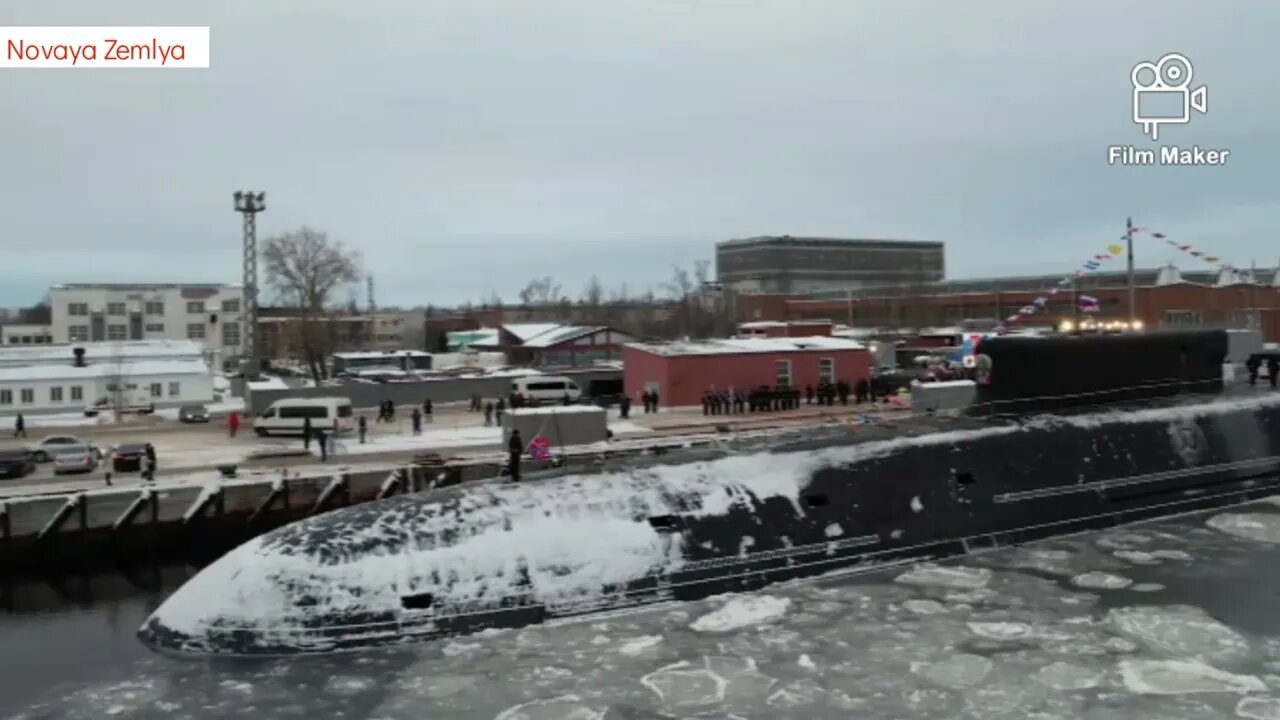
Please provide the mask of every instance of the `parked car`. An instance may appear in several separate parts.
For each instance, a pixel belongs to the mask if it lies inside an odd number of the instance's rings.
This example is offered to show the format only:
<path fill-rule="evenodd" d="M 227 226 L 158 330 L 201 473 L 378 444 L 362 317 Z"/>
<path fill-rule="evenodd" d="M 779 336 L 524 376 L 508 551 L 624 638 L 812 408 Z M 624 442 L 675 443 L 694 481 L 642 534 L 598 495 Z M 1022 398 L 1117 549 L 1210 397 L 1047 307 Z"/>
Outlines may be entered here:
<path fill-rule="evenodd" d="M 37 466 L 30 452 L 25 449 L 6 449 L 0 451 L 0 477 L 11 479 L 21 478 L 35 471 Z"/>
<path fill-rule="evenodd" d="M 99 459 L 95 449 L 87 445 L 72 445 L 58 446 L 53 458 L 54 474 L 59 475 L 73 473 L 91 472 L 97 468 Z"/>
<path fill-rule="evenodd" d="M 112 470 L 116 472 L 140 472 L 145 460 L 145 443 L 125 443 L 117 445 L 112 449 L 111 458 Z"/>
<path fill-rule="evenodd" d="M 198 404 L 193 405 L 186 405 L 179 408 L 178 420 L 183 423 L 206 423 L 210 422 L 210 416 L 208 408 L 204 405 Z"/>
<path fill-rule="evenodd" d="M 87 446 L 96 451 L 91 445 L 73 436 L 48 436 L 40 440 L 28 449 L 35 462 L 40 463 L 47 462 L 64 447 L 73 446 Z"/>

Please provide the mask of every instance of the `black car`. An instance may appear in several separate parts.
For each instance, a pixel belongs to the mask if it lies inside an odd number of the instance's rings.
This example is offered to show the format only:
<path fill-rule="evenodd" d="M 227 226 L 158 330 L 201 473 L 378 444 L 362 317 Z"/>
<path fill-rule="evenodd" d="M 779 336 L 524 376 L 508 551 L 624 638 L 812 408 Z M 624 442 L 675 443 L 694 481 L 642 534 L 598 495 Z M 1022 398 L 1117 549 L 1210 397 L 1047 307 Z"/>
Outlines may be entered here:
<path fill-rule="evenodd" d="M 36 463 L 30 452 L 23 449 L 0 450 L 0 477 L 8 479 L 22 478 L 36 470 Z"/>
<path fill-rule="evenodd" d="M 146 445 L 142 443 L 126 443 L 115 446 L 112 453 L 112 470 L 116 472 L 140 472 L 144 463 Z"/>
<path fill-rule="evenodd" d="M 210 416 L 208 408 L 205 405 L 187 405 L 180 407 L 178 415 L 178 420 L 183 423 L 206 423 L 210 422 Z"/>

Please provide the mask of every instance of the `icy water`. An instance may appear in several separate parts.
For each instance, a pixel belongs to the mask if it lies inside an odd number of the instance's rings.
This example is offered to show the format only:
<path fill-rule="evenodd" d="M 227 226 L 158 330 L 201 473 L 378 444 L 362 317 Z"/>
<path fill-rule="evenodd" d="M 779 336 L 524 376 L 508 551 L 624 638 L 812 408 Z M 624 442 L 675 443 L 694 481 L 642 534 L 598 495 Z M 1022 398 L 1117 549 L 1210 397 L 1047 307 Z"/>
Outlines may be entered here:
<path fill-rule="evenodd" d="M 1231 718 L 1280 719 L 1280 505 L 1261 504 L 973 556 L 937 565 L 905 566 L 619 616 L 448 641 L 405 650 L 274 661 L 186 661 L 151 655 L 134 640 L 133 631 L 159 597 L 139 590 L 99 600 L 87 608 L 0 614 L 0 718 L 275 718 L 573 720 L 637 720 L 662 718 L 843 719 L 1189 720 Z M 159 578 L 162 587 L 182 578 Z"/>

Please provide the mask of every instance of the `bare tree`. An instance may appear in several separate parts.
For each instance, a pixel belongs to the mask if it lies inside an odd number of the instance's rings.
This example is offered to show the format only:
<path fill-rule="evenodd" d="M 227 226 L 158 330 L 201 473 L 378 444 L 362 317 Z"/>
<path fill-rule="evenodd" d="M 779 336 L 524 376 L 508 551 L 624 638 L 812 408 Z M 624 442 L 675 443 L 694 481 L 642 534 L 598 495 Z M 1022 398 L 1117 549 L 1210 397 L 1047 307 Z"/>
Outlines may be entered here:
<path fill-rule="evenodd" d="M 583 291 L 580 301 L 583 308 L 584 319 L 589 322 L 600 322 L 603 316 L 604 292 L 603 287 L 597 276 L 592 275 Z"/>
<path fill-rule="evenodd" d="M 361 277 L 358 254 L 345 249 L 340 241 L 333 241 L 323 232 L 304 227 L 299 230 L 266 240 L 262 254 L 267 283 L 275 292 L 282 305 L 300 310 L 301 344 L 306 362 L 317 384 L 325 378 L 325 357 L 330 339 L 327 318 L 329 305 L 335 290 L 345 284 L 357 282 Z"/>

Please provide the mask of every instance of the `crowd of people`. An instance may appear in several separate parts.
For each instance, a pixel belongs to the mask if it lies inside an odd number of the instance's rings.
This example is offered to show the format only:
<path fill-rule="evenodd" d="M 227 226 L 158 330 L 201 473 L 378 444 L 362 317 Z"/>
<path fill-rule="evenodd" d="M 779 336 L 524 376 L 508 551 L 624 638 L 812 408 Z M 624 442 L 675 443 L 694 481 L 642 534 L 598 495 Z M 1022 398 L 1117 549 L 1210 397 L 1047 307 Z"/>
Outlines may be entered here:
<path fill-rule="evenodd" d="M 851 398 L 857 404 L 875 400 L 872 385 L 868 380 L 862 379 L 851 385 L 844 381 L 822 382 L 817 385 L 806 385 L 803 390 L 793 386 L 777 385 L 771 387 L 764 385 L 745 392 L 730 387 L 721 391 L 712 386 L 702 396 L 702 415 L 727 415 L 796 409 L 804 405 L 834 406 L 837 402 L 843 406 L 849 406 Z"/>

